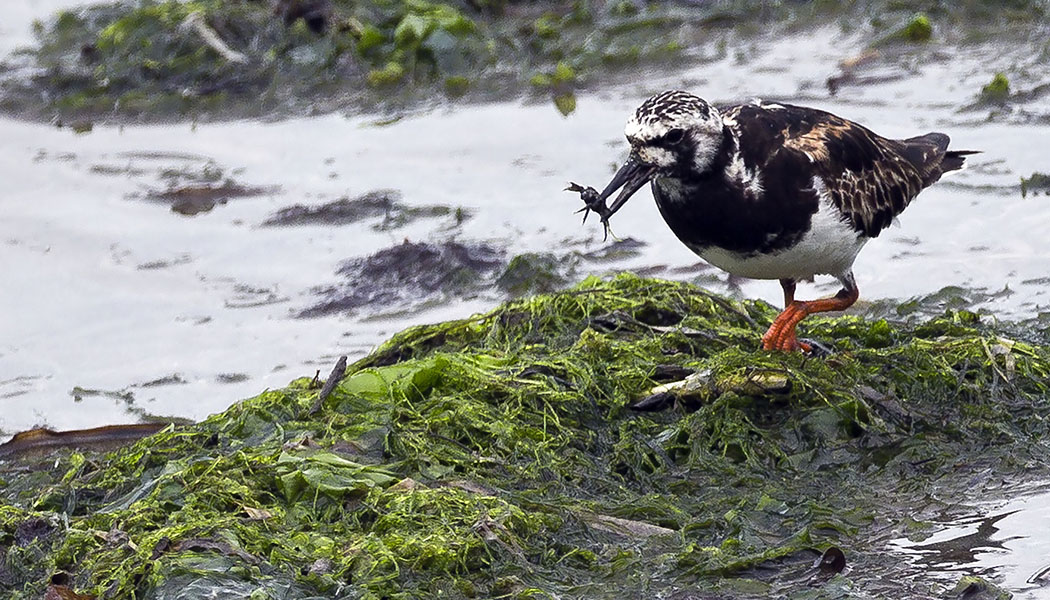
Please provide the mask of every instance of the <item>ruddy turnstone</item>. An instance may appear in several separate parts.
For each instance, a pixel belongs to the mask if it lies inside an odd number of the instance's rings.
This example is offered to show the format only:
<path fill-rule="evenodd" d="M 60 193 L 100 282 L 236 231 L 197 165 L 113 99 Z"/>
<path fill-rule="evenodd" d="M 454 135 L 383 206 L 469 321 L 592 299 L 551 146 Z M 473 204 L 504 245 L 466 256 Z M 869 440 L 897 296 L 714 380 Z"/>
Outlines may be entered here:
<path fill-rule="evenodd" d="M 732 274 L 750 278 L 779 280 L 784 291 L 785 307 L 762 338 L 763 349 L 789 351 L 811 349 L 796 337 L 795 326 L 811 313 L 844 310 L 856 301 L 859 293 L 851 268 L 864 243 L 880 234 L 921 190 L 937 181 L 944 173 L 962 168 L 968 151 L 948 151 L 949 136 L 937 132 L 901 140 L 886 139 L 858 124 L 817 109 L 781 104 L 757 102 L 716 108 L 700 98 L 684 91 L 667 91 L 647 99 L 626 122 L 625 134 L 631 146 L 630 156 L 601 193 L 572 183 L 568 189 L 582 194 L 585 214 L 596 211 L 608 233 L 608 219 L 648 181 L 661 214 L 678 239 L 704 260 Z M 796 282 L 820 274 L 832 275 L 844 286 L 834 297 L 810 301 L 794 300 Z M 609 207 L 604 201 L 618 190 L 622 190 Z"/>

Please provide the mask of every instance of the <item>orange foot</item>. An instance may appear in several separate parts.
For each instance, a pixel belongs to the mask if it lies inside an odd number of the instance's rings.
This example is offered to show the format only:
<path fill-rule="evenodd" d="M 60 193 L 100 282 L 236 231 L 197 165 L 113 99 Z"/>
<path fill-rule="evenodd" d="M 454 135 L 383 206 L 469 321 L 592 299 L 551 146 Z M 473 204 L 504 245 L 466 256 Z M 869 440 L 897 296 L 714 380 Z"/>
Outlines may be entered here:
<path fill-rule="evenodd" d="M 809 314 L 806 310 L 804 302 L 794 301 L 785 308 L 778 316 L 762 338 L 762 346 L 764 350 L 789 352 L 802 351 L 808 353 L 811 349 L 809 345 L 798 341 L 795 327 L 803 318 Z"/>
<path fill-rule="evenodd" d="M 811 301 L 793 301 L 794 284 L 782 282 L 785 292 L 786 306 L 762 338 L 762 346 L 764 350 L 791 352 L 800 351 L 809 353 L 813 350 L 810 344 L 798 341 L 795 328 L 807 316 L 813 313 L 844 310 L 853 304 L 859 296 L 859 291 L 850 276 L 847 281 L 853 285 L 848 285 L 838 292 L 835 297 Z"/>

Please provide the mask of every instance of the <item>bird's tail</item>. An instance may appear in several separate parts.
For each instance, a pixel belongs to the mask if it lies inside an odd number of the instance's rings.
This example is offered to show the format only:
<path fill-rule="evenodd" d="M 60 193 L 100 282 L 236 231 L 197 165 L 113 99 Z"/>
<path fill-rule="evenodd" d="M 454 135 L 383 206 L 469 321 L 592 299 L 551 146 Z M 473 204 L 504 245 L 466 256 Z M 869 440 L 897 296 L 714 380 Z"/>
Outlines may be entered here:
<path fill-rule="evenodd" d="M 940 169 L 942 173 L 965 169 L 965 164 L 966 156 L 980 153 L 980 151 L 960 150 L 946 151 L 940 165 Z"/>
<path fill-rule="evenodd" d="M 906 139 L 900 140 L 903 156 L 913 164 L 923 176 L 924 187 L 931 185 L 938 180 L 945 173 L 961 170 L 965 167 L 965 157 L 980 152 L 967 150 L 947 150 L 951 138 L 943 133 L 933 132 L 927 134 Z"/>

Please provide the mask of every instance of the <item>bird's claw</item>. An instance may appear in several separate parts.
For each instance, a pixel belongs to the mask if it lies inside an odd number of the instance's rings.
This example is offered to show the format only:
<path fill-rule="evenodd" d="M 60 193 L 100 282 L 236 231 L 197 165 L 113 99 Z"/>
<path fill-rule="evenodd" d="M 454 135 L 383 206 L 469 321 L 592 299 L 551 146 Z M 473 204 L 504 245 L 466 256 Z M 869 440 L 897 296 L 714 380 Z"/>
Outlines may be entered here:
<path fill-rule="evenodd" d="M 600 221 L 604 227 L 604 237 L 603 241 L 608 239 L 610 228 L 608 219 L 611 215 L 611 212 L 598 191 L 592 187 L 584 187 L 571 181 L 565 191 L 578 192 L 585 205 L 583 208 L 579 209 L 576 213 L 583 212 L 583 223 L 585 223 L 588 215 L 593 211 L 599 215 Z"/>

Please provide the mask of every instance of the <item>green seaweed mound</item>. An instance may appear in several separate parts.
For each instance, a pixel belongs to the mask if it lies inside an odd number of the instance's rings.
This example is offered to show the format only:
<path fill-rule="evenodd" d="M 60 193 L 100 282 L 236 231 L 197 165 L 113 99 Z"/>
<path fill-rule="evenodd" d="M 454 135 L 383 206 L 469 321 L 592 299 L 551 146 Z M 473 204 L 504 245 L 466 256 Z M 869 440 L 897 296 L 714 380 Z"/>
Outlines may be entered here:
<path fill-rule="evenodd" d="M 807 335 L 835 343 L 837 353 L 822 359 L 757 351 L 760 335 L 776 311 L 761 302 L 735 303 L 686 284 L 622 275 L 608 281 L 591 278 L 569 291 L 521 299 L 472 318 L 405 330 L 347 370 L 347 376 L 313 414 L 318 391 L 308 378 L 243 401 L 195 426 L 175 426 L 107 456 L 67 453 L 32 466 L 0 469 L 0 592 L 7 598 L 38 598 L 55 583 L 101 598 L 748 598 L 947 597 L 956 581 L 928 581 L 886 547 L 893 538 L 919 539 L 964 499 L 985 500 L 1047 473 L 1050 353 L 1045 346 L 1017 341 L 983 325 L 976 314 L 954 311 L 912 327 L 850 317 L 811 319 Z M 702 384 L 667 394 L 671 409 L 642 413 L 627 408 L 658 384 L 690 374 Z M 845 571 L 814 560 L 831 547 L 840 548 L 850 569 Z"/>
<path fill-rule="evenodd" d="M 1003 103 L 1009 98 L 1010 92 L 1009 81 L 1005 74 L 1000 72 L 995 74 L 992 81 L 981 87 L 980 98 L 983 102 L 990 103 Z"/>

